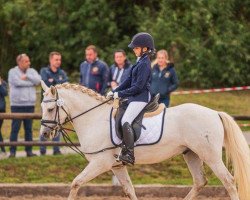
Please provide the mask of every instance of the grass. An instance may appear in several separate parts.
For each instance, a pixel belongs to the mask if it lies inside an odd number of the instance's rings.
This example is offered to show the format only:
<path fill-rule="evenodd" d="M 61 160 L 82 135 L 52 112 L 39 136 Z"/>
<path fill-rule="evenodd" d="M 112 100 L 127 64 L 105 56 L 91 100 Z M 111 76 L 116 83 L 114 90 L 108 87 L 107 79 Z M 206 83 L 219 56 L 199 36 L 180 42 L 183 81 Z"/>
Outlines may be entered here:
<path fill-rule="evenodd" d="M 194 103 L 202 105 L 218 111 L 223 111 L 228 113 L 232 115 L 250 115 L 250 90 L 246 91 L 237 91 L 218 93 L 195 94 L 185 95 L 176 95 L 171 97 L 171 106 L 173 106 L 189 102 L 190 103 Z"/>
<path fill-rule="evenodd" d="M 64 155 L 62 156 L 49 156 L 0 160 L 0 182 L 5 183 L 38 183 L 61 182 L 69 183 L 73 180 L 75 176 L 79 174 L 87 164 L 86 160 L 82 159 L 79 155 Z M 192 184 L 192 178 L 181 155 L 161 163 L 152 165 L 138 165 L 128 169 L 134 183 L 139 184 L 147 183 L 176 184 Z M 250 91 L 236 91 L 232 92 L 216 93 L 203 94 L 181 95 L 171 97 L 171 106 L 175 106 L 184 103 L 195 103 L 220 111 L 225 111 L 232 115 L 250 115 Z M 92 183 L 111 183 L 111 172 L 108 172 L 93 180 Z M 209 179 L 209 185 L 215 185 L 220 184 L 220 182 L 209 169 L 205 167 L 206 174 Z M 4 123 L 2 131 L 5 139 L 9 138 L 11 121 L 7 119 Z M 33 125 L 34 129 L 33 134 L 35 139 L 39 136 L 40 120 L 35 120 Z M 37 102 L 36 108 L 36 112 L 40 112 L 39 102 Z M 19 138 L 23 138 L 23 129 L 20 133 Z M 9 102 L 7 99 L 7 109 L 9 113 Z M 242 129 L 250 131 L 250 127 Z M 77 140 L 76 135 L 73 134 L 72 137 Z M 23 147 L 19 147 L 18 150 L 23 150 Z M 243 123 L 250 123 L 246 121 Z"/>
<path fill-rule="evenodd" d="M 69 183 L 73 180 L 75 176 L 79 174 L 87 164 L 86 160 L 85 160 L 78 155 L 62 155 L 58 156 L 49 156 L 26 158 L 15 158 L 3 160 L 0 160 L 0 183 L 47 183 L 60 182 Z M 137 165 L 133 167 L 129 167 L 129 173 L 134 184 L 152 184 L 156 183 L 161 184 L 179 184 L 181 185 L 192 184 L 192 178 L 181 155 L 163 162 L 152 165 Z M 99 176 L 90 183 L 111 183 L 112 172 L 108 172 Z M 210 185 L 217 185 L 221 183 L 206 166 L 205 169 Z"/>

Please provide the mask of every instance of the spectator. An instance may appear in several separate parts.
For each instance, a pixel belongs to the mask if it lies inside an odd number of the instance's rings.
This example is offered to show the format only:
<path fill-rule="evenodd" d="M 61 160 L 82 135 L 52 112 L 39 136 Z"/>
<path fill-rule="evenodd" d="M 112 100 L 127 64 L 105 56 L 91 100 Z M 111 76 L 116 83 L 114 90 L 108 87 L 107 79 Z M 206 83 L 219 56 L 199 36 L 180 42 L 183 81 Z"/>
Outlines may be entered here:
<path fill-rule="evenodd" d="M 7 83 L 1 79 L 1 76 L 0 78 L 0 111 L 1 113 L 6 112 L 6 108 L 5 95 L 6 97 L 8 93 L 7 92 Z M 2 158 L 6 157 L 6 151 L 4 147 L 5 146 L 1 146 L 0 158 Z M 1 131 L 2 126 L 3 122 L 4 121 L 0 119 L 0 142 L 3 142 L 3 137 Z"/>
<path fill-rule="evenodd" d="M 160 92 L 160 97 L 159 102 L 165 104 L 167 108 L 168 107 L 170 103 L 170 93 L 177 89 L 178 85 L 179 82 L 174 68 L 174 64 L 169 62 L 168 58 L 168 54 L 166 50 L 160 50 L 157 52 L 156 63 L 153 67 L 152 72 L 151 92 L 154 96 L 155 95 Z"/>
<path fill-rule="evenodd" d="M 112 65 L 111 66 L 109 70 L 109 80 L 108 84 L 111 88 L 113 90 L 121 84 L 129 75 L 131 70 L 132 64 L 127 60 L 125 51 L 121 49 L 114 52 L 114 59 L 115 63 Z"/>
<path fill-rule="evenodd" d="M 108 67 L 106 63 L 98 59 L 98 55 L 96 47 L 93 45 L 89 45 L 85 50 L 86 61 L 82 62 L 80 66 L 80 84 L 93 90 L 103 95 L 105 92 L 106 87 L 107 89 L 108 73 Z"/>
<path fill-rule="evenodd" d="M 16 57 L 17 66 L 9 70 L 8 79 L 10 91 L 10 97 L 11 113 L 33 113 L 35 108 L 36 98 L 36 90 L 35 86 L 39 84 L 41 79 L 39 75 L 36 70 L 30 67 L 30 60 L 27 54 L 21 54 Z M 18 119 L 13 119 L 12 122 L 11 128 L 10 141 L 17 141 L 18 135 L 22 120 Z M 25 141 L 32 141 L 32 119 L 24 119 L 23 122 L 24 122 L 25 136 Z M 26 146 L 25 149 L 27 157 L 35 156 L 37 155 L 32 153 L 32 146 Z M 12 146 L 10 148 L 10 157 L 15 157 L 16 151 L 16 147 Z"/>
<path fill-rule="evenodd" d="M 68 79 L 67 75 L 64 70 L 61 69 L 61 54 L 58 52 L 51 52 L 49 56 L 49 64 L 48 66 L 41 69 L 40 74 L 42 79 L 46 84 L 48 87 L 53 86 L 57 84 L 61 84 L 66 82 L 69 80 Z M 61 154 L 59 146 L 54 146 L 53 149 L 53 154 L 55 155 L 57 155 Z M 45 155 L 46 153 L 46 146 L 41 146 L 40 149 L 40 153 L 41 155 Z M 60 134 L 57 134 L 59 135 L 54 138 L 53 137 L 53 141 L 58 142 L 60 141 Z M 46 139 L 44 137 L 40 136 L 40 141 L 46 141 Z"/>

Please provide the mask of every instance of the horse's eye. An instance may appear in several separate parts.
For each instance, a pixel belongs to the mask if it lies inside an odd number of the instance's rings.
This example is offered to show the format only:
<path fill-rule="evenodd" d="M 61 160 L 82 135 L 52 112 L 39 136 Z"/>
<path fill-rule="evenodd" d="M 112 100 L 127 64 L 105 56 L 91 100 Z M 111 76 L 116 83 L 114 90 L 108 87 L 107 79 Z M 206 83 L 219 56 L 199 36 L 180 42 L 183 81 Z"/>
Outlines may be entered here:
<path fill-rule="evenodd" d="M 47 110 L 49 111 L 47 112 L 52 112 L 54 109 L 55 108 L 51 108 Z"/>

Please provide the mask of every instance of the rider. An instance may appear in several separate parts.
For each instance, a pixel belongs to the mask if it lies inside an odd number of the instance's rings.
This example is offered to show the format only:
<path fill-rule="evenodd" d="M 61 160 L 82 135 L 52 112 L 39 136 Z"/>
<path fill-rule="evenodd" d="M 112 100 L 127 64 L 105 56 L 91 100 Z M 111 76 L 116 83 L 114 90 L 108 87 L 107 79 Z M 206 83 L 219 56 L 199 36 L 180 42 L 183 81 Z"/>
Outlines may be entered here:
<path fill-rule="evenodd" d="M 129 76 L 122 82 L 120 86 L 116 88 L 113 92 L 111 90 L 107 95 L 107 97 L 120 98 L 128 98 L 128 106 L 125 112 L 121 122 L 122 123 L 123 139 L 125 146 L 122 151 L 122 155 L 119 156 L 119 160 L 125 163 L 129 164 L 134 164 L 135 159 L 134 154 L 134 132 L 132 127 L 132 123 L 134 120 L 147 104 L 151 99 L 150 89 L 151 75 L 151 69 L 150 54 L 153 54 L 155 50 L 154 47 L 154 41 L 152 37 L 149 33 L 142 32 L 137 34 L 133 37 L 131 43 L 127 46 L 132 49 L 133 49 L 134 53 L 138 58 L 136 64 L 132 66 L 131 72 Z"/>

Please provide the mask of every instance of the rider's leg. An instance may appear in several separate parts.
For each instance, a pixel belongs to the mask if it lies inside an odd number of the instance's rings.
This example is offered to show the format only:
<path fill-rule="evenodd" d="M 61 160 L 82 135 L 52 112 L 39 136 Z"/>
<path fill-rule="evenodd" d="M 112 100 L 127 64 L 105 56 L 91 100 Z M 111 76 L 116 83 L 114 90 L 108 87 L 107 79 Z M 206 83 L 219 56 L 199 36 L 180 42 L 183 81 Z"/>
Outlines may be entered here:
<path fill-rule="evenodd" d="M 148 103 L 142 102 L 131 102 L 128 106 L 126 110 L 122 119 L 123 140 L 123 141 L 125 144 L 125 151 L 123 151 L 123 154 L 119 156 L 119 159 L 124 162 L 134 164 L 135 159 L 134 156 L 134 132 L 132 127 L 132 123 L 134 120 L 147 104 Z"/>

